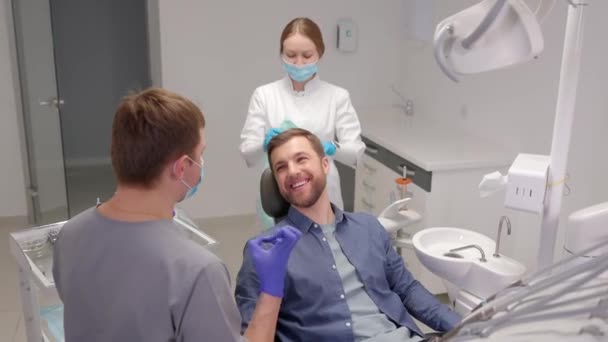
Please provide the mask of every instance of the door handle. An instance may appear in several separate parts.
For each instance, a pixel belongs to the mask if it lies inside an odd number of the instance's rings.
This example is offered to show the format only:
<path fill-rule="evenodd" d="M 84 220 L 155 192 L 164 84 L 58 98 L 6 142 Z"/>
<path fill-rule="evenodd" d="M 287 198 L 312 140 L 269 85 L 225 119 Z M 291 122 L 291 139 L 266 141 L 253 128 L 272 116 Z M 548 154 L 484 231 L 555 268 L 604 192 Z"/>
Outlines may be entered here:
<path fill-rule="evenodd" d="M 55 107 L 57 109 L 65 103 L 64 100 L 56 97 L 52 97 L 47 100 L 42 101 L 38 101 L 41 106 Z"/>

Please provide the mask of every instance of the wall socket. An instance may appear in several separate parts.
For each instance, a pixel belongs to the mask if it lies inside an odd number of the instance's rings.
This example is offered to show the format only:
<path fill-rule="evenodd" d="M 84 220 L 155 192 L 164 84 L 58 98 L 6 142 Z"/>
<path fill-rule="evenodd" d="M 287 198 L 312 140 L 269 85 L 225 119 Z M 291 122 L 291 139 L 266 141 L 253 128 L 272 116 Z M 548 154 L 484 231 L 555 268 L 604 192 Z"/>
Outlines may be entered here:
<path fill-rule="evenodd" d="M 529 154 L 519 154 L 516 158 L 509 170 L 506 191 L 505 206 L 509 208 L 520 210 L 533 213 L 542 213 L 544 208 L 544 201 L 547 184 L 548 170 L 550 161 L 549 156 Z"/>

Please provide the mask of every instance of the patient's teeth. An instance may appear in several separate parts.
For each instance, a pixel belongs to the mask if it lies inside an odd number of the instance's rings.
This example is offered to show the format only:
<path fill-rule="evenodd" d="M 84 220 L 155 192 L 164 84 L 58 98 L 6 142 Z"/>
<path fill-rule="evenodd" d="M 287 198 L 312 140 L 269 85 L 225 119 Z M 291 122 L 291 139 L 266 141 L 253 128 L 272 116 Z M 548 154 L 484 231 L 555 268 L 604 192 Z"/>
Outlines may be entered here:
<path fill-rule="evenodd" d="M 308 180 L 303 180 L 305 181 L 302 181 L 292 184 L 291 188 L 298 188 L 306 184 L 307 182 L 308 184 Z"/>

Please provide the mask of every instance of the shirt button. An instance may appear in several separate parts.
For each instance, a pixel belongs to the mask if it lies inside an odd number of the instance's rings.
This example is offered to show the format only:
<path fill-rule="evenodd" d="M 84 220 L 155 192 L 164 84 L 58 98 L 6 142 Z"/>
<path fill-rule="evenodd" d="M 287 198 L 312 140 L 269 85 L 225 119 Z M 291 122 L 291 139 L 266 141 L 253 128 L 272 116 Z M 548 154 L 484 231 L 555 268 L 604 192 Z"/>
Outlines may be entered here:
<path fill-rule="evenodd" d="M 334 269 L 336 269 L 336 265 L 332 265 L 332 269 L 336 270 Z"/>
<path fill-rule="evenodd" d="M 351 325 L 351 323 L 349 322 L 347 322 L 345 323 L 347 327 L 350 327 Z"/>
<path fill-rule="evenodd" d="M 345 298 L 344 294 L 341 294 L 340 297 L 342 299 L 344 299 Z"/>
<path fill-rule="evenodd" d="M 327 241 L 327 240 L 324 236 L 322 239 L 324 242 Z"/>
<path fill-rule="evenodd" d="M 314 224 L 314 227 L 316 228 L 320 227 L 316 224 Z"/>

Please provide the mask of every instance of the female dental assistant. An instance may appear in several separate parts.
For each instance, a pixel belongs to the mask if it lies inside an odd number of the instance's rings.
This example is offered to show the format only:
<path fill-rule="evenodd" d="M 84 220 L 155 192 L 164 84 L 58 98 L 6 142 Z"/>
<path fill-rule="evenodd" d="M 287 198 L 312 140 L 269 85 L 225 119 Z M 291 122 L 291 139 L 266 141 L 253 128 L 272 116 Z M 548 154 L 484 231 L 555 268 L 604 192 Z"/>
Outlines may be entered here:
<path fill-rule="evenodd" d="M 313 132 L 324 144 L 326 154 L 334 157 L 344 164 L 355 165 L 359 155 L 363 152 L 365 146 L 361 140 L 361 130 L 359 120 L 350 100 L 348 91 L 319 79 L 317 65 L 325 50 L 322 35 L 318 25 L 308 18 L 297 18 L 289 22 L 282 32 L 280 40 L 280 52 L 284 69 L 288 75 L 283 79 L 258 87 L 251 97 L 248 113 L 241 135 L 240 151 L 248 166 L 252 167 L 264 164 L 265 156 L 264 152 L 265 146 L 279 127 L 290 121 L 296 126 Z M 339 175 L 332 158 L 327 183 L 330 201 L 343 209 Z"/>

